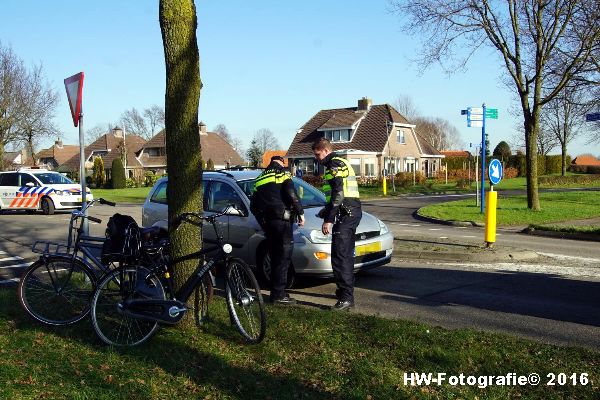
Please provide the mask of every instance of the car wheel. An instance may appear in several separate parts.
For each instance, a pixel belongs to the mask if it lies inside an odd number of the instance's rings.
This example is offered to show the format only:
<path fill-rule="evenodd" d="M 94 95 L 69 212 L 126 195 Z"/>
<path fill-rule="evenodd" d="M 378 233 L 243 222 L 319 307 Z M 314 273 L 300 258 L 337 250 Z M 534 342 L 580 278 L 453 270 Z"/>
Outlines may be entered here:
<path fill-rule="evenodd" d="M 271 281 L 270 277 L 271 273 L 271 262 L 270 257 L 268 253 L 265 248 L 262 255 L 260 259 L 261 260 L 259 266 L 260 272 L 264 281 L 270 285 Z M 291 262 L 288 271 L 287 278 L 287 282 L 286 289 L 292 288 L 295 281 L 295 270 Z"/>
<path fill-rule="evenodd" d="M 46 197 L 42 199 L 41 208 L 44 215 L 53 215 L 55 210 L 54 204 L 52 200 L 50 198 Z"/>

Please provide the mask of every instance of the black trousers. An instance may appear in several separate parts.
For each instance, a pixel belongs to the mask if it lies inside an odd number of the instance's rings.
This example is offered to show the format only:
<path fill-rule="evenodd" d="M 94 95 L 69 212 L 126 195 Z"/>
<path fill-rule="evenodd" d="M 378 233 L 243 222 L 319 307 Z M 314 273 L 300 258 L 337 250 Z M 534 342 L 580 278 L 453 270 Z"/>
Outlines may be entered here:
<path fill-rule="evenodd" d="M 286 221 L 279 219 L 267 220 L 264 227 L 266 237 L 271 266 L 271 291 L 270 296 L 271 300 L 281 298 L 285 296 L 285 290 L 287 283 L 287 275 L 291 259 L 293 248 L 292 225 L 291 221 Z"/>
<path fill-rule="evenodd" d="M 352 209 L 352 215 L 343 217 L 342 216 L 341 220 L 333 225 L 332 240 L 332 264 L 333 272 L 337 287 L 336 294 L 337 299 L 341 301 L 354 301 L 354 261 L 355 239 L 356 228 L 359 224 L 362 217 L 362 213 L 361 208 L 357 207 Z"/>

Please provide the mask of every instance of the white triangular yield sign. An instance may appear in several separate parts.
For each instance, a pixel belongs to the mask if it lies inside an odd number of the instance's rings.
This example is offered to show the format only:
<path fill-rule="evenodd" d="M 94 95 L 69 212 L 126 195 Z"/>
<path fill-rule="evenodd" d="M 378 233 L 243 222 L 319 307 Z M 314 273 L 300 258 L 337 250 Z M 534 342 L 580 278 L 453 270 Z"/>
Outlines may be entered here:
<path fill-rule="evenodd" d="M 84 77 L 84 73 L 80 72 L 64 80 L 66 90 L 70 108 L 75 128 L 76 126 L 77 128 L 79 120 L 79 116 L 81 112 L 82 94 L 82 90 Z"/>

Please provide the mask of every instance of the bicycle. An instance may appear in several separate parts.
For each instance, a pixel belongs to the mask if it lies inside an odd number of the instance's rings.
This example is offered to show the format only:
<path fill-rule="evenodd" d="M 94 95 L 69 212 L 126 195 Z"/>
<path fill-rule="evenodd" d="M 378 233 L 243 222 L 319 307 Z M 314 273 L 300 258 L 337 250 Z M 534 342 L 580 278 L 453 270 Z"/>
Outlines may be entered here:
<path fill-rule="evenodd" d="M 219 231 L 216 219 L 229 211 L 233 207 L 229 206 L 221 212 L 206 216 L 195 213 L 185 213 L 173 219 L 173 226 L 175 230 L 184 222 L 201 225 L 204 220 L 211 224 L 216 234 L 217 245 L 203 248 L 199 251 L 149 267 L 128 265 L 114 270 L 102 278 L 98 284 L 91 301 L 91 317 L 94 330 L 100 339 L 106 344 L 116 346 L 129 346 L 138 345 L 149 339 L 156 331 L 160 324 L 173 325 L 179 322 L 190 308 L 186 303 L 194 292 L 196 292 L 194 308 L 196 324 L 202 320 L 207 309 L 214 281 L 206 278 L 217 264 L 225 265 L 225 294 L 230 319 L 247 343 L 256 344 L 263 340 L 266 330 L 266 321 L 264 303 L 258 283 L 250 267 L 241 260 L 231 257 L 232 246 L 225 242 Z M 174 265 L 190 259 L 199 259 L 199 265 L 178 291 L 173 290 Z M 215 256 L 203 262 L 204 254 L 218 251 Z"/>

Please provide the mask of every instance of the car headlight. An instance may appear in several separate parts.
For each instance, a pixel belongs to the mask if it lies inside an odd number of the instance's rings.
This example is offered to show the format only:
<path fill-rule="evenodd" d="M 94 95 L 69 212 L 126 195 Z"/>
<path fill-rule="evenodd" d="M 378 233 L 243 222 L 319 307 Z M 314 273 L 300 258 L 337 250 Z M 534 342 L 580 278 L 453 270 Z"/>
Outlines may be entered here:
<path fill-rule="evenodd" d="M 313 243 L 329 244 L 332 243 L 332 236 L 330 235 L 325 235 L 319 230 L 312 230 L 309 236 L 309 240 Z"/>
<path fill-rule="evenodd" d="M 382 221 L 378 219 L 378 221 L 380 229 L 380 235 L 388 234 L 389 230 L 388 228 L 383 221 Z"/>
<path fill-rule="evenodd" d="M 59 196 L 62 196 L 63 195 L 63 191 L 59 190 L 55 190 L 54 193 Z"/>

